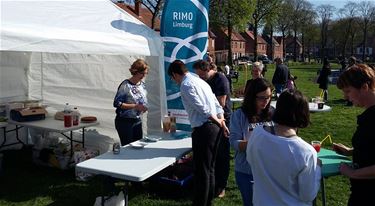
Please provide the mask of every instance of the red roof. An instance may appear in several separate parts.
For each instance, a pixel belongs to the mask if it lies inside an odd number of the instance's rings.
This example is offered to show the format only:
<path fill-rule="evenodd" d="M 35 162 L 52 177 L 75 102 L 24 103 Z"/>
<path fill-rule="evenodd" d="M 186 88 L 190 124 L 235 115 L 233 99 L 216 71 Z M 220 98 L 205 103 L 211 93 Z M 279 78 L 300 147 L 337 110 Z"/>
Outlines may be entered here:
<path fill-rule="evenodd" d="M 254 40 L 255 39 L 254 36 L 253 32 L 248 30 L 242 33 L 243 34 L 248 35 L 250 38 Z M 260 36 L 258 35 L 257 39 L 257 43 L 260 44 L 267 44 L 265 40 Z"/>
<path fill-rule="evenodd" d="M 137 15 L 134 7 L 124 3 L 116 3 L 117 7 L 118 6 L 133 16 L 138 19 L 145 24 L 151 28 L 152 20 L 152 14 L 148 9 L 141 6 L 140 5 L 139 12 L 139 16 Z M 154 30 L 159 31 L 160 31 L 160 21 L 159 17 L 156 17 L 154 26 L 155 24 Z"/>

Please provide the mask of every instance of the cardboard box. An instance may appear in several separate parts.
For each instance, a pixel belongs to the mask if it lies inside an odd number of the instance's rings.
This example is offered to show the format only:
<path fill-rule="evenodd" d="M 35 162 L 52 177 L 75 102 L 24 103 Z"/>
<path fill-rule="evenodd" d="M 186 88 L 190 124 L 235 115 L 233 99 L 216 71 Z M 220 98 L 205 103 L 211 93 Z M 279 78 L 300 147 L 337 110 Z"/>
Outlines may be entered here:
<path fill-rule="evenodd" d="M 15 121 L 23 122 L 28 121 L 33 121 L 45 119 L 47 112 L 45 109 L 46 108 L 39 107 L 35 107 L 33 108 L 23 108 L 15 109 L 11 110 L 10 115 L 11 119 Z"/>

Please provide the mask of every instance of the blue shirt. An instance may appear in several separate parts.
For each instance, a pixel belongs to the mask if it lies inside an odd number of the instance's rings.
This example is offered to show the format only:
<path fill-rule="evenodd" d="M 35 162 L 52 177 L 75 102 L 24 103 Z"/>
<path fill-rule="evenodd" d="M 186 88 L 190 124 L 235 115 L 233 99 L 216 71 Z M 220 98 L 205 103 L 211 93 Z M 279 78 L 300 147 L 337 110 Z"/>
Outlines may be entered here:
<path fill-rule="evenodd" d="M 183 105 L 188 114 L 191 125 L 192 128 L 201 126 L 208 120 L 211 115 L 216 116 L 220 114 L 223 118 L 223 110 L 216 97 L 213 93 L 211 88 L 205 81 L 201 79 L 197 76 L 187 72 L 185 76 L 184 76 L 180 86 L 180 91 Z"/>
<path fill-rule="evenodd" d="M 116 95 L 114 99 L 113 106 L 116 107 L 116 111 L 117 117 L 124 118 L 140 118 L 141 112 L 134 109 L 124 109 L 120 108 L 120 107 L 122 103 L 131 104 L 140 104 L 147 105 L 147 93 L 146 91 L 144 82 L 142 81 L 138 84 L 134 84 L 128 80 L 124 80 L 120 85 L 118 88 Z"/>

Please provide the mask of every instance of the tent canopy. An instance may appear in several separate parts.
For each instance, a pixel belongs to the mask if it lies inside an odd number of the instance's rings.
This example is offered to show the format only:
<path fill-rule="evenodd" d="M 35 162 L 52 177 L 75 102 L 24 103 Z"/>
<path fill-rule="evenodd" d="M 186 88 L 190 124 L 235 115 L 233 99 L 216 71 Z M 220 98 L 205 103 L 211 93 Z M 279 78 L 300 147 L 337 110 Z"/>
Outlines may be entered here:
<path fill-rule="evenodd" d="M 55 0 L 49 1 L 27 0 L 20 1 L 14 0 L 2 0 L 1 3 L 1 41 L 0 50 L 43 52 L 60 53 L 75 53 L 136 55 L 157 56 L 160 54 L 161 40 L 154 31 L 132 16 L 117 7 L 108 0 Z"/>
<path fill-rule="evenodd" d="M 111 1 L 105 0 L 55 0 L 49 1 L 27 0 L 20 1 L 14 0 L 1 0 L 0 75 L 0 102 L 11 101 L 22 99 L 39 99 L 49 106 L 48 110 L 52 112 L 62 110 L 66 102 L 78 107 L 82 114 L 96 115 L 101 123 L 95 130 L 101 135 L 118 138 L 114 125 L 115 109 L 112 104 L 118 85 L 125 79 L 131 76 L 129 69 L 132 62 L 138 58 L 144 58 L 149 64 L 151 68 L 146 79 L 146 86 L 148 91 L 149 111 L 145 117 L 144 130 L 160 130 L 160 120 L 166 110 L 163 58 L 163 43 L 159 35 L 141 22 L 116 6 Z"/>

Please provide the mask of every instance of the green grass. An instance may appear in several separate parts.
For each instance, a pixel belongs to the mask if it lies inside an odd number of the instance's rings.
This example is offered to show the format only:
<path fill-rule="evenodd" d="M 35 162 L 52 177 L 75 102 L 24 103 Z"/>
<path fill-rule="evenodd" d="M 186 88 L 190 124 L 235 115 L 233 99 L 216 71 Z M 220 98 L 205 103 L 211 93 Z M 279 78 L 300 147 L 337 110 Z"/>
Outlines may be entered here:
<path fill-rule="evenodd" d="M 100 195 L 103 189 L 101 178 L 97 177 L 87 182 L 80 182 L 75 180 L 74 175 L 74 170 L 70 170 L 64 171 L 56 169 L 37 166 L 31 162 L 31 153 L 30 149 L 15 151 L 4 151 L 3 173 L 0 177 L 0 205 L 4 206 L 21 205 L 62 205 L 93 205 L 96 197 Z M 335 85 L 329 85 L 329 100 L 327 104 L 332 107 L 332 111 L 323 113 L 311 113 L 311 125 L 307 128 L 299 130 L 299 135 L 308 142 L 312 140 L 321 140 L 329 133 L 332 137 L 334 142 L 341 142 L 351 146 L 351 137 L 356 127 L 356 116 L 364 110 L 358 108 L 345 106 L 341 91 L 337 89 Z M 158 205 L 175 206 L 180 206 L 191 205 L 191 199 L 192 189 L 185 190 L 186 195 L 182 195 L 176 199 L 176 195 L 162 195 L 154 190 L 155 185 L 145 182 L 141 188 L 137 187 L 130 187 L 129 195 L 130 205 L 135 206 L 154 206 Z M 296 81 L 297 87 L 309 98 L 320 95 L 320 90 L 317 84 L 313 82 L 317 71 L 322 66 L 310 64 L 303 65 L 297 64 L 290 67 L 292 74 L 299 77 Z M 327 205 L 333 206 L 346 205 L 349 194 L 349 183 L 348 179 L 341 176 L 336 176 L 326 179 L 326 185 Z M 214 205 L 218 206 L 237 205 L 242 205 L 242 201 L 234 180 L 233 162 L 232 160 L 229 182 L 225 198 L 215 200 Z M 233 84 L 235 89 L 243 86 L 247 79 L 242 70 L 238 82 Z M 269 65 L 265 78 L 271 80 L 274 70 L 274 65 Z M 175 193 L 179 190 L 173 190 L 160 186 L 156 186 L 157 190 L 162 190 L 166 192 Z M 317 205 L 321 205 L 321 197 L 319 193 L 317 201 Z M 330 148 L 329 142 L 324 142 L 323 147 Z M 117 183 L 118 190 L 124 183 Z M 338 68 L 338 64 L 333 66 Z"/>

